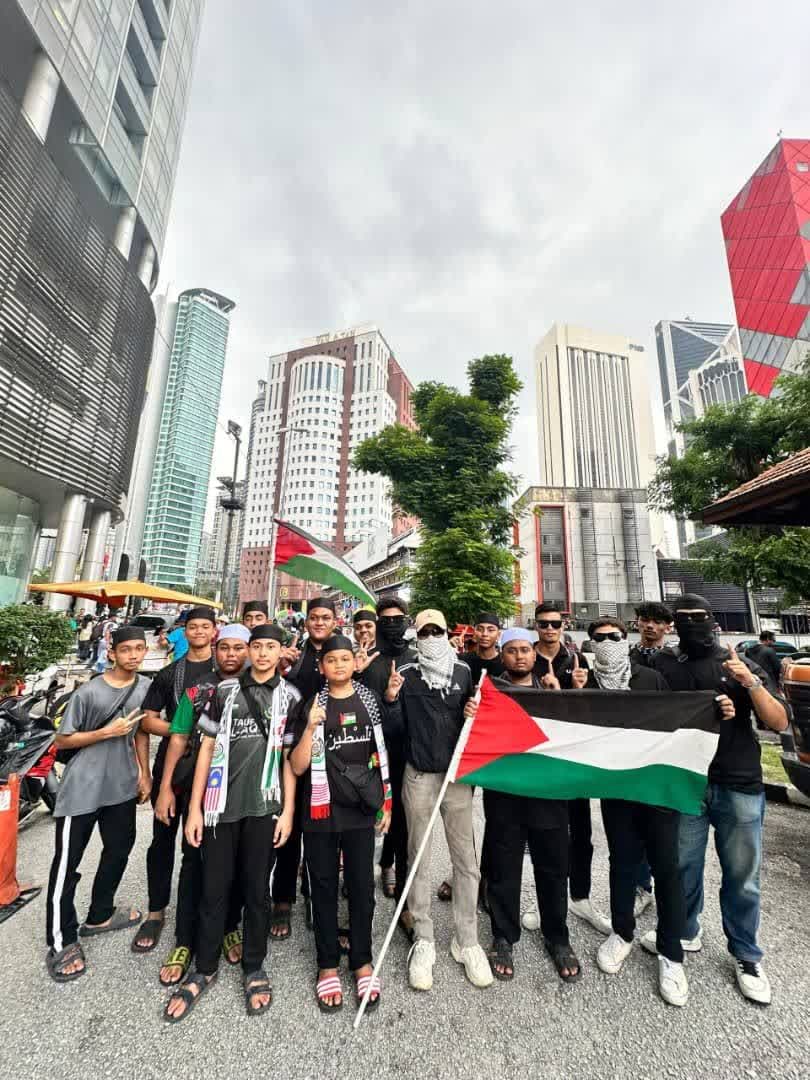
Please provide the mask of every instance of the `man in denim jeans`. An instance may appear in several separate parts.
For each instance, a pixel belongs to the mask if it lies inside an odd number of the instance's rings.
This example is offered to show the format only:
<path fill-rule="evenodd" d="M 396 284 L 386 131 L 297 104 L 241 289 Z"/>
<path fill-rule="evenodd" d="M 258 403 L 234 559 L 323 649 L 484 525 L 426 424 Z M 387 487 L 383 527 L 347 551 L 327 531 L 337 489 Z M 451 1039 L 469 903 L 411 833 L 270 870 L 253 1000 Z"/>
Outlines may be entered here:
<path fill-rule="evenodd" d="M 677 651 L 663 651 L 652 658 L 651 665 L 662 674 L 673 691 L 715 690 L 723 721 L 717 752 L 710 766 L 702 814 L 681 816 L 679 861 L 688 912 L 682 945 L 686 952 L 698 952 L 702 946 L 699 918 L 702 911 L 704 863 L 710 825 L 715 828 L 715 844 L 722 870 L 720 901 L 724 932 L 737 965 L 736 973 L 739 989 L 746 998 L 761 1004 L 771 1003 L 771 987 L 761 964 L 763 954 L 756 940 L 760 918 L 760 872 L 765 799 L 758 739 L 752 724 L 751 709 L 767 728 L 779 732 L 788 726 L 788 712 L 769 676 L 753 662 L 738 658 L 733 648 L 720 648 L 713 636 L 714 616 L 705 598 L 685 593 L 674 606 L 674 621 L 680 644 Z M 655 952 L 655 935 L 645 935 L 641 944 Z"/>

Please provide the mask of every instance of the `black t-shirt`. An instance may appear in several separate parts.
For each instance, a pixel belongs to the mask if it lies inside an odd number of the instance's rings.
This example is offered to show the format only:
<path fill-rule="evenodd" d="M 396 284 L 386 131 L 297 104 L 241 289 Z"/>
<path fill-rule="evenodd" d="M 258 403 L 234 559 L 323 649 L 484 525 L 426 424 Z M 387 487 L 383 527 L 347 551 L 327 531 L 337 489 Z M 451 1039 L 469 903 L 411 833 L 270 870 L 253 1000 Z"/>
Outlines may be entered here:
<path fill-rule="evenodd" d="M 166 720 L 171 723 L 183 693 L 216 670 L 212 653 L 211 659 L 203 661 L 192 661 L 185 657 L 161 669 L 153 678 L 142 705 L 142 709 L 157 712 L 165 712 Z M 153 767 L 153 779 L 162 775 L 164 761 L 168 745 L 168 738 L 162 738 L 158 750 Z"/>
<path fill-rule="evenodd" d="M 481 677 L 482 672 L 485 668 L 490 679 L 500 677 L 504 672 L 504 666 L 502 661 L 500 652 L 498 651 L 493 659 L 484 659 L 474 652 L 466 652 L 460 655 L 460 659 L 467 664 L 471 671 L 473 679 L 473 684 L 477 686 Z"/>
<path fill-rule="evenodd" d="M 683 654 L 664 649 L 652 659 L 651 666 L 663 675 L 672 691 L 709 690 L 730 696 L 737 712 L 732 720 L 722 720 L 717 752 L 708 770 L 708 781 L 743 793 L 756 794 L 763 791 L 759 741 L 752 724 L 752 704 L 748 691 L 725 671 L 723 664 L 729 655 L 726 649 L 717 646 L 709 656 L 690 660 Z M 748 659 L 743 658 L 749 669 L 762 680 L 766 687 L 778 700 L 782 700 L 768 674 Z"/>
<path fill-rule="evenodd" d="M 778 686 L 781 675 L 781 664 L 778 655 L 773 647 L 764 643 L 760 643 L 750 648 L 746 654 L 749 659 L 762 668 L 769 674 L 776 685 Z"/>
<path fill-rule="evenodd" d="M 306 701 L 315 696 L 322 688 L 324 681 L 319 669 L 320 650 L 315 647 L 309 638 L 304 644 L 299 658 L 286 675 L 287 680 L 298 689 L 302 697 Z"/>
<path fill-rule="evenodd" d="M 349 697 L 337 699 L 330 696 L 327 701 L 324 728 L 327 779 L 330 787 L 330 816 L 322 819 L 312 819 L 310 814 L 311 798 L 311 769 L 298 779 L 298 789 L 301 793 L 302 827 L 304 831 L 336 833 L 374 826 L 375 812 L 363 808 L 343 806 L 335 799 L 339 784 L 335 778 L 340 765 L 367 766 L 377 749 L 372 724 L 367 710 L 357 693 Z M 297 711 L 293 721 L 293 735 L 292 748 L 298 745 L 306 729 L 311 703 L 311 699 Z"/>

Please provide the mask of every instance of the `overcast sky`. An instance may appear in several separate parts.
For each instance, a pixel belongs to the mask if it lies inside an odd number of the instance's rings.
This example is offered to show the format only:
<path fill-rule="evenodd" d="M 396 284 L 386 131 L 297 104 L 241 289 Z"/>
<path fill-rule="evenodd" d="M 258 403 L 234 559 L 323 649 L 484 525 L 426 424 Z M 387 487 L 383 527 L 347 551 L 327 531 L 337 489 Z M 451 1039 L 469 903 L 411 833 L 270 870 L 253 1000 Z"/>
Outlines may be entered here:
<path fill-rule="evenodd" d="M 235 299 L 220 418 L 246 421 L 268 355 L 294 346 L 301 338 L 366 322 L 377 323 L 413 382 L 437 377 L 462 386 L 467 360 L 488 352 L 510 352 L 526 385 L 515 430 L 516 468 L 528 484 L 538 478 L 532 348 L 554 320 L 625 334 L 646 347 L 653 380 L 654 324 L 661 318 L 733 319 L 719 215 L 778 137 L 807 137 L 810 28 L 806 0 L 638 2 L 543 3 L 538 0 L 407 0 L 396 5 L 365 0 L 207 0 L 160 285 L 209 287 Z M 227 439 L 219 432 L 213 473 L 230 470 Z"/>

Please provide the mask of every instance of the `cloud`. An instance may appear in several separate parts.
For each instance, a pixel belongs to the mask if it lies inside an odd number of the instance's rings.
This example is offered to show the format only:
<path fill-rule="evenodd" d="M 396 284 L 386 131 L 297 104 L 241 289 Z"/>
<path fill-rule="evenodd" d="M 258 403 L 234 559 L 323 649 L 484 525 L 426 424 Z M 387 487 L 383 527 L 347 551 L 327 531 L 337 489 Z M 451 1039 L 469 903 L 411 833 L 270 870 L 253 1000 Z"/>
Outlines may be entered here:
<path fill-rule="evenodd" d="M 800 0 L 777 0 L 768 7 L 693 0 L 660 8 L 635 0 L 607 6 L 594 0 L 563 6 L 516 0 L 489 5 L 433 0 L 386 6 L 363 0 L 208 1 L 191 96 L 163 271 L 181 288 L 204 284 L 236 299 L 221 415 L 245 421 L 267 356 L 308 335 L 367 321 L 378 323 L 413 381 L 437 374 L 461 385 L 468 360 L 487 351 L 512 352 L 526 385 L 513 441 L 536 470 L 532 347 L 555 319 L 625 333 L 653 350 L 653 324 L 662 318 L 732 319 L 732 308 L 718 215 L 774 142 L 778 128 L 795 137 L 807 134 L 805 61 L 810 43 L 810 21 Z M 228 448 L 218 444 L 216 473 L 227 462 Z"/>

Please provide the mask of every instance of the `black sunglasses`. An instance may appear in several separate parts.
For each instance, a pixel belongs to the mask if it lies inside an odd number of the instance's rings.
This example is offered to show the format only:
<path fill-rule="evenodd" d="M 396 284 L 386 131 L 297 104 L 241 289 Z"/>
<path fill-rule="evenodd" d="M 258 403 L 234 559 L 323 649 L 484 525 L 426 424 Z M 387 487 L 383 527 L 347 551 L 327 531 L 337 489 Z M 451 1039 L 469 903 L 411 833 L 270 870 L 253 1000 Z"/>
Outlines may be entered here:
<path fill-rule="evenodd" d="M 623 636 L 620 631 L 605 632 L 595 631 L 592 638 L 593 642 L 603 642 L 607 640 L 615 642 L 620 642 L 623 640 Z"/>
<path fill-rule="evenodd" d="M 697 624 L 709 621 L 711 617 L 707 612 L 691 612 L 679 611 L 675 613 L 675 621 L 685 621 Z"/>
<path fill-rule="evenodd" d="M 536 626 L 541 629 L 561 629 L 563 624 L 562 620 L 554 620 L 538 619 L 536 622 Z"/>
<path fill-rule="evenodd" d="M 437 626 L 432 625 L 428 625 L 418 631 L 417 636 L 419 638 L 437 637 L 444 636 L 445 632 L 444 630 Z"/>

